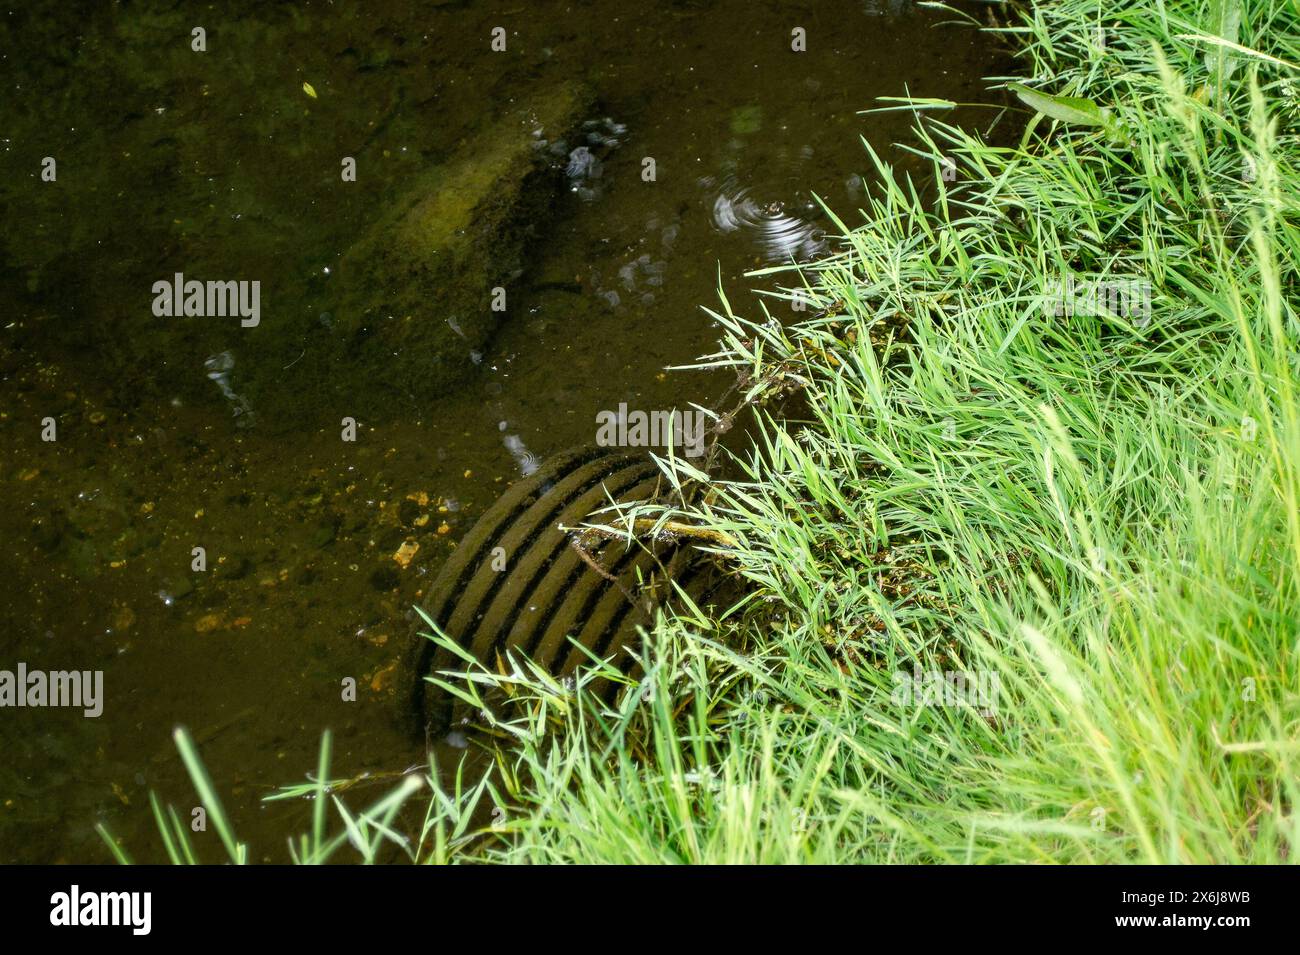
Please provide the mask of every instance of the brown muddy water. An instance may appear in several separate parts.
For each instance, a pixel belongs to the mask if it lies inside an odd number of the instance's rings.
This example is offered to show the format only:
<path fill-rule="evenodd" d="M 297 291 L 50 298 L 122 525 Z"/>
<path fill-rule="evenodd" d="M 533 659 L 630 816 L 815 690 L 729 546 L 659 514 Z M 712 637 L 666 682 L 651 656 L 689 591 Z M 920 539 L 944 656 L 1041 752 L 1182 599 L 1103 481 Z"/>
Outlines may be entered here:
<path fill-rule="evenodd" d="M 502 3 L 106 3 L 101 6 L 28 2 L 0 13 L 0 199 L 4 224 L 0 265 L 0 485 L 0 670 L 102 670 L 103 715 L 68 709 L 0 708 L 0 862 L 109 861 L 94 825 L 104 822 L 138 858 L 159 858 L 147 801 L 151 789 L 184 810 L 197 803 L 169 738 L 175 724 L 190 727 L 253 859 L 286 860 L 284 836 L 302 829 L 307 806 L 260 803 L 273 788 L 309 776 L 322 729 L 335 731 L 335 775 L 403 770 L 425 756 L 393 712 L 407 696 L 396 666 L 412 634 L 412 610 L 460 537 L 512 482 L 560 449 L 593 442 L 600 410 L 707 407 L 729 382 L 721 375 L 664 370 L 712 351 L 718 336 L 707 315 L 720 280 L 740 312 L 756 312 L 750 269 L 827 249 L 815 194 L 853 224 L 868 163 L 860 137 L 905 166 L 909 117 L 859 113 L 899 93 L 988 102 L 982 77 L 1000 71 L 989 40 L 903 0 Z M 155 284 L 174 277 L 260 283 L 256 326 L 232 316 L 155 315 Z M 973 106 L 948 118 L 987 127 L 997 111 Z M 222 858 L 215 832 L 196 836 L 208 861 Z M 505 289 L 504 312 L 486 306 L 491 288 Z M 342 441 L 343 417 L 357 419 L 356 441 Z M 806 30 L 806 52 L 791 51 L 793 28 Z M 193 570 L 193 547 L 205 548 L 207 571 Z M 344 679 L 357 681 L 357 701 L 343 700 Z M 527 156 L 510 138 L 528 126 Z"/>

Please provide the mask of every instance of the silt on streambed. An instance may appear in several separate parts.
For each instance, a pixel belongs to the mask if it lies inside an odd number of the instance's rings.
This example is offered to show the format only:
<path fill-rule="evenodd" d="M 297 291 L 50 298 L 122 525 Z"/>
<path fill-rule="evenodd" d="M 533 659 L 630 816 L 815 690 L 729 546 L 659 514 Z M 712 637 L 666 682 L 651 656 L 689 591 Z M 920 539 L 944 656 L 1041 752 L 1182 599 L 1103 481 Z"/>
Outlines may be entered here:
<path fill-rule="evenodd" d="M 196 802 L 170 739 L 176 723 L 191 727 L 240 833 L 264 857 L 282 859 L 282 833 L 298 825 L 303 806 L 259 803 L 272 788 L 310 772 L 322 728 L 334 729 L 337 773 L 399 769 L 421 759 L 421 747 L 390 713 L 409 690 L 397 676 L 418 601 L 460 537 L 512 482 L 561 449 L 594 441 L 600 412 L 707 407 L 729 383 L 718 376 L 663 371 L 712 350 L 717 335 L 699 306 L 713 304 L 719 279 L 742 311 L 753 307 L 744 270 L 817 253 L 829 240 L 817 195 L 852 222 L 867 164 L 859 136 L 882 148 L 908 137 L 905 113 L 858 115 L 880 96 L 912 93 L 976 102 L 996 61 L 985 37 L 902 2 L 586 4 L 384 3 L 106 6 L 87 14 L 59 4 L 27 4 L 0 19 L 2 264 L 0 375 L 5 505 L 0 522 L 0 669 L 103 671 L 103 715 L 91 719 L 72 709 L 0 709 L 0 861 L 106 861 L 94 824 L 104 821 L 142 859 L 155 851 L 148 790 L 184 808 Z M 207 282 L 259 283 L 257 323 L 209 307 Z M 154 285 L 205 282 L 192 314 L 156 315 Z M 984 125 L 994 111 L 974 107 L 951 118 Z M 791 51 L 793 28 L 806 30 L 806 52 Z M 355 703 L 339 692 L 347 678 L 358 684 Z M 493 50 L 494 27 L 504 28 L 505 50 Z"/>

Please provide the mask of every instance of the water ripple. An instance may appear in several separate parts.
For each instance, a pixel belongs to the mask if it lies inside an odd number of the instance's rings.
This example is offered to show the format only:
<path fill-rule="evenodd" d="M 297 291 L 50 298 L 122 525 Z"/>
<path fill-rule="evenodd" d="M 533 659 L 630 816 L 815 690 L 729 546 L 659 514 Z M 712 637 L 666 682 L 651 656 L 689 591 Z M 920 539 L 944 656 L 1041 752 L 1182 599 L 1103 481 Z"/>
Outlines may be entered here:
<path fill-rule="evenodd" d="M 778 198 L 757 196 L 729 174 L 718 181 L 708 176 L 700 184 L 715 194 L 712 210 L 712 225 L 722 233 L 747 233 L 769 261 L 807 260 L 815 257 L 825 250 L 825 231 L 811 220 L 817 215 L 817 207 L 809 200 L 786 201 Z"/>

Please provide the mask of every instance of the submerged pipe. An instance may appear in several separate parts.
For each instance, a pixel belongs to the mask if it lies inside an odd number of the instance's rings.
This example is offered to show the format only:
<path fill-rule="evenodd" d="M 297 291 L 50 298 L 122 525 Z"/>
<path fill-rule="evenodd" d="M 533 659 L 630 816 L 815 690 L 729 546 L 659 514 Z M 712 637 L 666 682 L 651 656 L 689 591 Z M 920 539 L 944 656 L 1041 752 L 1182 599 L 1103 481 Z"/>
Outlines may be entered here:
<path fill-rule="evenodd" d="M 602 538 L 580 553 L 573 536 L 559 527 L 577 528 L 609 503 L 649 502 L 663 497 L 667 484 L 654 461 L 643 454 L 613 448 L 585 447 L 562 452 L 507 490 L 470 529 L 436 577 L 421 608 L 440 629 L 489 669 L 508 652 L 525 655 L 557 677 L 571 677 L 588 658 L 569 638 L 597 657 L 609 659 L 626 674 L 637 665 L 627 650 L 639 627 L 648 626 L 670 585 L 668 579 L 700 581 L 698 553 L 688 545 Z M 452 702 L 424 677 L 442 670 L 463 671 L 465 662 L 419 633 L 415 634 L 408 662 L 411 681 L 410 711 L 418 727 L 430 736 L 446 729 L 452 721 Z M 605 681 L 592 689 L 610 696 L 618 685 Z"/>

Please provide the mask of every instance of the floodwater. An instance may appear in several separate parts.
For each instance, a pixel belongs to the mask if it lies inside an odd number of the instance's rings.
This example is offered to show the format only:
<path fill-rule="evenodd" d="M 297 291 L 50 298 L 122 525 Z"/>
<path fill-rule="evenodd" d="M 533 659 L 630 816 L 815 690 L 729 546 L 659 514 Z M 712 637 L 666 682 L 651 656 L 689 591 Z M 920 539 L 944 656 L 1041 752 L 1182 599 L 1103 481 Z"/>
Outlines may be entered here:
<path fill-rule="evenodd" d="M 664 371 L 713 350 L 718 335 L 700 306 L 714 306 L 719 281 L 742 312 L 757 312 L 746 269 L 816 255 L 830 246 L 814 194 L 853 224 L 870 167 L 860 137 L 903 164 L 910 117 L 858 113 L 900 93 L 990 102 L 981 78 L 1001 71 L 989 39 L 902 0 L 591 2 L 367 2 L 92 5 L 28 3 L 0 14 L 0 207 L 3 211 L 0 312 L 0 670 L 102 670 L 102 716 L 69 709 L 0 708 L 0 862 L 109 861 L 94 826 L 103 822 L 138 859 L 159 858 L 147 796 L 152 789 L 187 815 L 196 800 L 169 738 L 174 725 L 189 726 L 253 859 L 286 860 L 285 837 L 302 829 L 308 807 L 259 800 L 312 772 L 321 731 L 335 732 L 335 776 L 399 771 L 423 760 L 423 748 L 393 715 L 405 695 L 396 666 L 412 631 L 412 609 L 460 536 L 510 483 L 555 451 L 594 440 L 600 410 L 707 407 L 729 383 L 718 373 Z M 349 248 L 424 170 L 452 161 L 506 111 L 566 82 L 580 82 L 594 97 L 574 130 L 546 132 L 562 186 L 528 228 L 498 333 L 460 356 L 454 385 L 437 396 L 403 393 L 381 369 L 359 374 L 327 348 L 338 318 L 332 281 Z M 260 324 L 244 328 L 237 317 L 155 316 L 153 284 L 173 276 L 260 282 Z M 974 105 L 947 118 L 986 127 L 997 111 Z M 195 836 L 209 862 L 222 858 L 215 831 Z M 342 417 L 358 419 L 356 441 L 342 441 Z M 356 159 L 356 181 L 340 177 L 343 156 Z M 806 52 L 791 51 L 793 28 L 806 30 Z"/>

